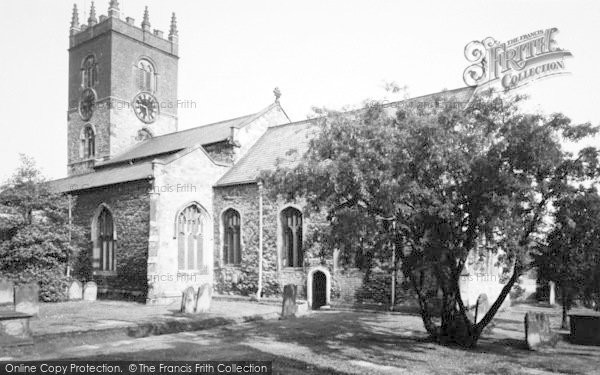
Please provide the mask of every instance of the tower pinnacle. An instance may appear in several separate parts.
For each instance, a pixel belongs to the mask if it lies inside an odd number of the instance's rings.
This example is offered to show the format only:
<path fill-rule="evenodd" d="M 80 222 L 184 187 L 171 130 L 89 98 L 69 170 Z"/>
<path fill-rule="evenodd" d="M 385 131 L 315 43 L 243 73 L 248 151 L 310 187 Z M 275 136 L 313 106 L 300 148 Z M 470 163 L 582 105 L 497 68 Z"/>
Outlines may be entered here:
<path fill-rule="evenodd" d="M 143 17 L 143 20 L 141 25 L 143 30 L 146 31 L 150 31 L 151 25 L 149 19 L 149 13 L 148 8 L 146 5 Z"/>
<path fill-rule="evenodd" d="M 70 29 L 71 35 L 72 35 L 78 31 L 79 31 L 79 16 L 77 6 L 75 3 L 73 6 L 72 18 L 71 21 Z"/>
<path fill-rule="evenodd" d="M 90 27 L 96 25 L 98 22 L 96 15 L 95 5 L 93 1 L 91 3 L 90 14 L 88 20 L 88 24 Z"/>
<path fill-rule="evenodd" d="M 173 11 L 172 15 L 169 36 L 168 36 L 170 41 L 176 43 L 178 38 L 177 22 L 175 13 Z"/>
<path fill-rule="evenodd" d="M 108 12 L 108 15 L 109 17 L 113 17 L 120 18 L 120 13 L 119 4 L 118 0 L 110 0 Z"/>

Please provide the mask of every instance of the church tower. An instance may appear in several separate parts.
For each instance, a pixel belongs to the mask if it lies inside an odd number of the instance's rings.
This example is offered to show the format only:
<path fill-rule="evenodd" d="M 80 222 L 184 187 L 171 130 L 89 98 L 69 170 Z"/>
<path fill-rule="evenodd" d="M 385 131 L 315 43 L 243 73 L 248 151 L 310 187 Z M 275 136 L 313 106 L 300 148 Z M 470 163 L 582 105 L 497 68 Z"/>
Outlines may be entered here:
<path fill-rule="evenodd" d="M 152 30 L 147 6 L 139 28 L 132 17 L 122 19 L 118 0 L 110 0 L 108 14 L 97 17 L 95 3 L 91 3 L 88 20 L 80 24 L 78 8 L 74 5 L 70 30 L 69 57 L 68 114 L 68 175 L 91 172 L 95 164 L 112 158 L 131 146 L 148 138 L 177 131 L 177 113 L 178 33 L 175 15 L 173 12 L 168 36 L 158 29 Z"/>

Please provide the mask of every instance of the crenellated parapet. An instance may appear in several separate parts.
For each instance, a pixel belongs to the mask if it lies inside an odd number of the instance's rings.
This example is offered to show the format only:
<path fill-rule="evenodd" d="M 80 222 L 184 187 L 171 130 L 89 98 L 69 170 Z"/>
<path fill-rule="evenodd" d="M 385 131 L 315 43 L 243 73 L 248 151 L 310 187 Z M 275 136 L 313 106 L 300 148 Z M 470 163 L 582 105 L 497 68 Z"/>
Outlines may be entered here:
<path fill-rule="evenodd" d="M 122 15 L 117 0 L 111 0 L 109 4 L 107 15 L 103 15 L 97 16 L 94 1 L 91 5 L 87 22 L 80 24 L 79 16 L 79 12 L 76 4 L 74 4 L 73 9 L 70 27 L 70 48 L 74 48 L 81 44 L 106 33 L 112 32 L 116 32 L 151 46 L 167 53 L 178 56 L 178 33 L 175 13 L 172 14 L 168 35 L 166 38 L 164 32 L 158 29 L 151 29 L 150 17 L 148 7 L 145 7 L 141 23 L 139 27 L 135 24 L 135 19 L 131 17 L 125 17 L 125 19 L 121 19 Z"/>

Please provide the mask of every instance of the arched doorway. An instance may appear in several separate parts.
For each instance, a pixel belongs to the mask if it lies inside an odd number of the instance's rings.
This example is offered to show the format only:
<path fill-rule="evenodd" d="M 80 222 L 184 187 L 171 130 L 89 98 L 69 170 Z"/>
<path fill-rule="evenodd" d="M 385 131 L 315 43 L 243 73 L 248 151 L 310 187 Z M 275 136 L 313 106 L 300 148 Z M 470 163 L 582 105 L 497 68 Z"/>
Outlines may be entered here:
<path fill-rule="evenodd" d="M 328 268 L 320 265 L 309 270 L 306 281 L 307 301 L 311 309 L 318 309 L 330 305 L 331 276 Z"/>
<path fill-rule="evenodd" d="M 318 309 L 322 306 L 327 305 L 326 291 L 327 293 L 327 279 L 325 274 L 321 271 L 317 271 L 313 273 L 312 292 L 312 299 L 311 304 L 313 309 Z"/>

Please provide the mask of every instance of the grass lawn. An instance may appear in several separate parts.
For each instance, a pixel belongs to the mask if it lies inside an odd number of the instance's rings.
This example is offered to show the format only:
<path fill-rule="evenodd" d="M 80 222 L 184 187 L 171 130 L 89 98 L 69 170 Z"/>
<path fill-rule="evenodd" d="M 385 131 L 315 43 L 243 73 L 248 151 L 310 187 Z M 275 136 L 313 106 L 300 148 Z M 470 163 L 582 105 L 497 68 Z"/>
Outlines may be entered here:
<path fill-rule="evenodd" d="M 202 331 L 150 337 L 138 339 L 91 336 L 76 342 L 64 342 L 36 353 L 29 353 L 26 359 L 91 359 L 95 360 L 118 359 L 153 360 L 272 360 L 275 373 L 282 374 L 535 374 L 600 374 L 600 347 L 573 345 L 564 341 L 542 352 L 532 352 L 526 349 L 523 340 L 523 317 L 526 310 L 543 311 L 551 315 L 551 322 L 555 328 L 560 324 L 560 310 L 520 305 L 496 316 L 494 332 L 484 336 L 475 349 L 470 350 L 441 346 L 429 341 L 418 316 L 407 314 L 389 314 L 339 311 L 319 312 L 306 317 L 289 320 L 274 320 L 222 327 Z"/>

